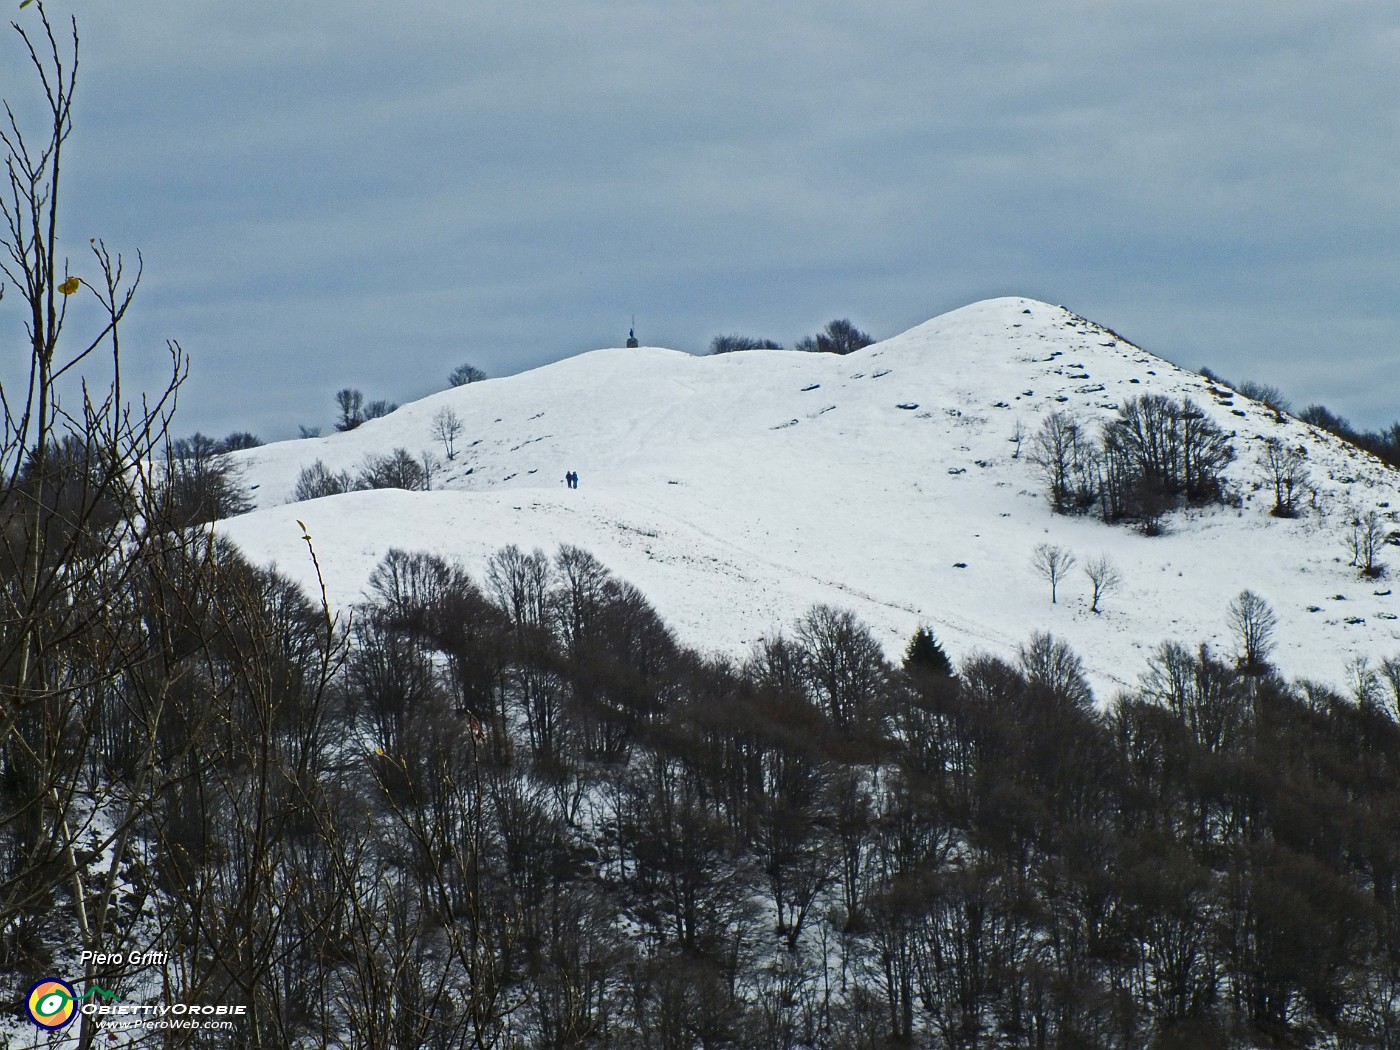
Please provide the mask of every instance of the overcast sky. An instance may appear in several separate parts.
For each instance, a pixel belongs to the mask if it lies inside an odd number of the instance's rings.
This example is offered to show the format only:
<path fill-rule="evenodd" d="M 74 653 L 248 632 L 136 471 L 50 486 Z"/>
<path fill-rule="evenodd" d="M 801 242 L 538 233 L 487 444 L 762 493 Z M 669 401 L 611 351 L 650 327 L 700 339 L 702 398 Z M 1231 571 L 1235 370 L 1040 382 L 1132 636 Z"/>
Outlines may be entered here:
<path fill-rule="evenodd" d="M 1275 383 L 1300 406 L 1316 400 L 1368 428 L 1400 419 L 1400 8 L 1391 0 L 998 0 L 937 4 L 922 0 L 539 0 L 532 4 L 421 0 L 214 4 L 177 0 L 49 0 L 49 12 L 78 14 L 83 63 L 64 188 L 70 251 L 79 256 L 91 235 L 145 257 L 146 276 L 126 339 L 154 350 L 177 338 L 194 360 L 177 430 L 292 437 L 300 424 L 330 426 L 339 386 L 402 403 L 444 387 L 449 370 L 467 360 L 498 376 L 624 340 L 633 313 L 642 343 L 703 353 L 714 334 L 734 331 L 789 343 L 842 316 L 882 339 L 977 298 L 1017 293 L 1065 305 L 1180 365 Z M 14 38 L 0 49 L 0 93 L 23 105 L 36 87 Z"/>

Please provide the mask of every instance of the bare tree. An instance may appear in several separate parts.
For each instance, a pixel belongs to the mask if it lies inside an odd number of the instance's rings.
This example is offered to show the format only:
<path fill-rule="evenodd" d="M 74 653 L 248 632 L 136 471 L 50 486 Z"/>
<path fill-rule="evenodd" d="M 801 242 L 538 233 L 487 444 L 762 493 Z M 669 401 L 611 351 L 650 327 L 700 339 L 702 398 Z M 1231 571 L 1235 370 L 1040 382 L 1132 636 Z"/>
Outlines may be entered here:
<path fill-rule="evenodd" d="M 484 371 L 468 363 L 464 363 L 453 370 L 449 375 L 448 380 L 451 386 L 455 387 L 485 380 L 487 376 Z"/>
<path fill-rule="evenodd" d="M 1373 668 L 1367 656 L 1359 655 L 1349 660 L 1345 667 L 1352 700 L 1360 707 L 1374 709 L 1382 708 L 1384 703 L 1382 680 L 1383 669 Z"/>
<path fill-rule="evenodd" d="M 318 459 L 311 465 L 301 470 L 299 474 L 293 497 L 293 503 L 351 491 L 355 486 L 355 480 L 347 471 L 335 472 L 329 469 L 323 461 Z"/>
<path fill-rule="evenodd" d="M 593 633 L 599 613 L 605 603 L 607 585 L 611 578 L 611 572 L 590 553 L 580 548 L 567 544 L 561 546 L 554 560 L 557 584 L 553 592 L 553 612 L 559 635 L 569 655 L 577 660 L 582 658 Z"/>
<path fill-rule="evenodd" d="M 804 337 L 793 346 L 795 350 L 808 352 L 829 353 L 844 355 L 871 345 L 874 341 L 868 334 L 860 330 L 847 319 L 838 319 L 830 322 L 815 336 Z"/>
<path fill-rule="evenodd" d="M 350 388 L 343 388 L 336 393 L 335 399 L 340 412 L 340 419 L 336 424 L 336 429 L 343 432 L 355 429 L 363 422 L 363 394 L 358 390 Z"/>
<path fill-rule="evenodd" d="M 528 555 L 513 543 L 494 554 L 488 563 L 486 575 L 487 591 L 506 615 L 510 628 L 510 666 L 507 670 L 508 683 L 524 712 L 531 750 L 538 756 L 554 757 L 559 741 L 563 697 L 558 678 L 549 670 L 547 657 L 555 643 L 551 625 L 551 594 L 554 582 L 553 567 L 543 551 L 536 549 Z"/>
<path fill-rule="evenodd" d="M 1262 403 L 1274 411 L 1277 417 L 1285 412 L 1291 411 L 1291 405 L 1288 399 L 1275 385 L 1251 380 L 1245 380 L 1233 385 L 1236 392 L 1243 396 Z"/>
<path fill-rule="evenodd" d="M 1377 561 L 1381 548 L 1386 541 L 1386 529 L 1378 511 L 1372 510 L 1362 514 L 1358 512 L 1352 520 L 1347 542 L 1351 555 L 1351 565 L 1359 567 L 1364 575 L 1371 578 L 1379 578 L 1385 571 Z"/>
<path fill-rule="evenodd" d="M 1050 582 L 1052 593 L 1052 604 L 1056 603 L 1058 583 L 1064 578 L 1077 561 L 1074 555 L 1064 548 L 1056 545 L 1040 544 L 1033 550 L 1032 565 L 1038 575 Z"/>
<path fill-rule="evenodd" d="M 384 417 L 397 410 L 398 405 L 382 398 L 365 404 L 362 417 L 363 421 L 367 421 Z"/>
<path fill-rule="evenodd" d="M 1303 448 L 1286 448 L 1278 438 L 1268 438 L 1261 459 L 1273 485 L 1275 494 L 1275 505 L 1271 513 L 1276 517 L 1291 518 L 1297 515 L 1296 501 L 1308 484 L 1309 477 Z"/>
<path fill-rule="evenodd" d="M 1048 486 L 1052 505 L 1056 513 L 1067 513 L 1071 506 L 1075 465 L 1081 458 L 1080 448 L 1084 441 L 1082 427 L 1065 412 L 1051 411 L 1031 439 L 1029 460 L 1039 468 Z"/>
<path fill-rule="evenodd" d="M 1036 632 L 1028 643 L 1019 649 L 1020 668 L 1030 686 L 1041 691 L 1044 696 L 1087 710 L 1092 707 L 1092 691 L 1084 674 L 1082 662 L 1065 643 L 1044 632 Z"/>
<path fill-rule="evenodd" d="M 1023 422 L 1018 418 L 1014 425 L 1012 433 L 1009 441 L 1014 444 L 1015 448 L 1012 459 L 1020 459 L 1023 444 L 1027 435 L 1026 429 Z"/>
<path fill-rule="evenodd" d="M 431 450 L 422 450 L 419 461 L 423 474 L 423 490 L 431 490 L 433 478 L 442 468 L 442 463 Z"/>
<path fill-rule="evenodd" d="M 1400 719 L 1400 655 L 1383 661 L 1380 668 L 1380 674 L 1389 690 L 1392 717 Z"/>
<path fill-rule="evenodd" d="M 34 5 L 41 30 L 15 26 L 42 89 L 38 134 L 25 128 L 7 103 L 0 136 L 6 155 L 0 189 L 0 288 L 19 309 L 4 327 L 25 332 L 28 359 L 0 393 L 0 747 L 0 955 L 8 964 L 47 970 L 50 944 L 110 953 L 135 946 L 146 889 L 124 887 L 148 854 L 139 842 L 151 827 L 152 800 L 175 790 L 179 773 L 199 754 L 203 728 L 214 711 L 177 671 L 176 646 L 198 648 L 213 542 L 172 528 L 156 464 L 167 458 L 170 418 L 187 363 L 179 344 L 169 343 L 164 382 L 135 403 L 123 384 L 129 358 L 119 336 L 141 278 L 140 255 L 133 267 L 94 238 L 76 274 L 64 249 L 61 173 L 79 61 L 76 21 L 67 34 L 53 24 L 41 3 Z M 90 1047 L 97 1035 L 93 1017 L 82 1016 L 75 1045 Z M 89 301 L 68 327 L 68 306 L 75 295 Z M 98 966 L 90 961 L 74 977 L 91 982 Z"/>
<path fill-rule="evenodd" d="M 1274 647 L 1274 635 L 1277 625 L 1277 618 L 1273 610 L 1263 598 L 1246 588 L 1233 600 L 1228 609 L 1228 622 L 1237 640 L 1239 652 L 1238 661 L 1240 668 L 1250 673 L 1260 673 L 1268 668 L 1268 659 Z"/>
<path fill-rule="evenodd" d="M 1102 598 L 1122 583 L 1122 575 L 1105 554 L 1085 564 L 1084 570 L 1091 582 L 1092 592 L 1091 611 L 1096 614 L 1100 613 L 1099 603 Z"/>
<path fill-rule="evenodd" d="M 451 407 L 443 406 L 434 417 L 432 427 L 432 435 L 442 441 L 446 457 L 450 462 L 456 459 L 456 441 L 462 432 L 463 426 L 461 420 Z"/>
<path fill-rule="evenodd" d="M 221 453 L 259 448 L 265 443 L 256 435 L 247 431 L 235 431 L 228 435 L 219 442 L 217 451 Z"/>
<path fill-rule="evenodd" d="M 735 334 L 726 334 L 715 336 L 710 345 L 709 354 L 715 355 L 760 349 L 783 350 L 782 345 L 768 339 L 752 337 Z"/>
<path fill-rule="evenodd" d="M 242 484 L 240 465 L 223 453 L 219 443 L 206 435 L 197 432 L 190 437 L 172 442 L 161 476 L 161 483 L 167 501 L 170 520 L 178 527 L 224 519 L 245 513 L 253 508 L 253 504 Z"/>
<path fill-rule="evenodd" d="M 373 455 L 365 460 L 356 481 L 356 487 L 363 489 L 397 488 L 411 490 L 427 490 L 430 486 L 429 464 L 413 458 L 406 449 L 399 447 L 389 454 Z"/>
<path fill-rule="evenodd" d="M 161 790 L 150 799 L 142 819 L 163 877 L 160 905 L 169 925 L 168 941 L 195 947 L 177 958 L 173 973 L 188 994 L 213 996 L 250 1005 L 242 1030 L 249 1045 L 289 1045 L 307 998 L 300 966 L 324 931 L 302 921 L 310 873 L 327 861 L 325 852 L 305 851 L 304 833 L 314 821 L 329 823 L 325 781 L 317 781 L 331 737 L 326 689 L 337 670 L 341 652 L 336 620 L 323 601 L 319 611 L 292 582 L 246 564 L 230 547 L 216 543 L 208 557 L 155 594 L 154 618 L 169 604 L 200 624 L 193 651 L 175 654 L 181 674 L 166 688 L 180 704 L 171 714 L 180 720 L 163 730 L 187 742 L 172 759 L 157 751 L 148 761 L 159 770 Z M 181 688 L 181 680 L 196 676 L 204 687 L 192 691 Z"/>
<path fill-rule="evenodd" d="M 1217 753 L 1234 745 L 1249 720 L 1248 690 L 1241 675 L 1212 654 L 1208 646 L 1202 645 L 1194 652 L 1175 642 L 1161 644 L 1149 658 L 1147 672 L 1143 675 L 1140 696 L 1168 709 L 1203 748 Z"/>
<path fill-rule="evenodd" d="M 250 568 L 204 530 L 180 530 L 161 463 L 182 464 L 212 456 L 208 439 L 168 443 L 171 406 L 185 373 L 183 354 L 171 344 L 168 387 L 135 406 L 122 400 L 124 350 L 117 335 L 137 284 L 99 242 L 94 244 L 91 277 L 58 285 L 59 295 L 96 292 L 98 327 L 70 349 L 60 302 L 51 315 L 45 302 L 66 265 L 32 223 L 46 214 L 27 193 L 55 203 L 58 173 L 25 154 L 22 133 L 10 127 L 10 185 L 1 267 L 12 281 L 21 276 L 30 318 L 37 318 L 25 402 L 22 383 L 4 394 L 0 471 L 0 797 L 0 956 L 9 967 L 49 969 L 49 946 L 60 942 L 123 961 L 88 961 L 74 977 L 110 987 L 149 967 L 130 963 L 129 952 L 169 945 L 172 958 L 154 974 L 176 997 L 209 995 L 257 1006 L 244 1045 L 292 1045 L 286 1032 L 261 1020 L 279 1012 L 269 978 L 292 949 L 274 896 L 284 901 L 288 885 L 279 879 L 289 819 L 309 814 L 307 770 L 318 769 L 322 716 L 304 703 L 303 683 L 321 698 L 334 668 L 310 666 L 305 632 L 318 620 L 295 586 Z M 53 102 L 70 96 L 72 69 L 39 5 L 50 53 L 30 48 Z M 82 366 L 81 395 L 60 405 L 54 381 Z M 84 1014 L 72 1029 L 82 1050 L 96 1042 L 96 1018 Z M 66 136 L 66 110 L 55 104 L 55 137 Z"/>
<path fill-rule="evenodd" d="M 844 728 L 861 723 L 879 713 L 890 671 L 878 640 L 851 612 L 818 603 L 797 624 L 797 637 L 803 651 L 803 666 L 807 677 L 809 694 L 838 726 Z"/>
<path fill-rule="evenodd" d="M 1184 498 L 1191 503 L 1218 499 L 1222 489 L 1221 473 L 1235 455 L 1229 435 L 1213 422 L 1200 407 L 1186 397 L 1178 404 L 1160 395 L 1150 394 L 1130 399 L 1120 406 L 1117 417 L 1104 429 L 1105 454 L 1111 459 L 1122 462 L 1131 472 L 1127 502 L 1131 505 L 1133 489 L 1154 498 Z"/>

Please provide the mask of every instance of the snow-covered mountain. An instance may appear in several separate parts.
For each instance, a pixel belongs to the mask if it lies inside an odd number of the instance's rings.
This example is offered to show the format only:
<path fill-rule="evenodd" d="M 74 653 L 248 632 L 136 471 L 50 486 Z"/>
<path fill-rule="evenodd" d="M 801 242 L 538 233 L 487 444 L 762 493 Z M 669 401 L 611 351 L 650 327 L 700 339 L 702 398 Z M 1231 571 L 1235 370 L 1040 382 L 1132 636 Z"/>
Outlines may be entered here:
<path fill-rule="evenodd" d="M 1007 297 L 970 305 L 846 357 L 761 350 L 705 358 L 657 348 L 599 350 L 519 375 L 446 390 L 348 432 L 237 453 L 259 509 L 218 526 L 256 561 L 269 562 L 315 589 L 299 518 L 312 535 L 331 602 L 340 607 L 359 601 L 369 573 L 390 547 L 428 550 L 458 559 L 479 578 L 487 557 L 504 545 L 585 548 L 645 593 L 686 644 L 739 655 L 819 601 L 854 610 L 897 654 L 920 622 L 930 625 L 955 660 L 982 651 L 1009 657 L 1036 630 L 1048 630 L 1080 653 L 1102 699 L 1139 676 L 1149 651 L 1168 639 L 1232 650 L 1226 607 L 1246 587 L 1265 597 L 1279 616 L 1277 663 L 1286 675 L 1341 683 L 1350 660 L 1400 654 L 1400 601 L 1388 580 L 1366 580 L 1350 565 L 1346 539 L 1357 511 L 1377 510 L 1389 529 L 1400 528 L 1400 475 L 1365 453 L 1152 355 L 1058 306 Z M 1236 458 L 1225 475 L 1243 503 L 1172 515 L 1166 535 L 1150 538 L 1097 519 L 1052 515 L 1040 474 L 1013 440 L 1018 423 L 1028 437 L 1053 408 L 1096 426 L 1129 397 L 1147 393 L 1191 398 L 1234 439 Z M 334 470 L 355 471 L 367 457 L 400 447 L 443 460 L 429 492 L 376 489 L 291 504 L 299 472 L 318 459 Z M 1272 518 L 1273 493 L 1258 456 L 1270 436 L 1304 450 L 1315 495 L 1295 520 Z M 1092 614 L 1088 580 L 1076 566 L 1051 605 L 1049 585 L 1031 568 L 1032 551 L 1040 543 L 1058 544 L 1085 561 L 1107 554 L 1124 581 Z M 447 462 L 433 420 L 446 407 L 464 423 L 455 460 Z M 1393 572 L 1400 572 L 1400 547 L 1386 546 Z M 582 479 L 575 491 L 562 480 L 571 469 Z"/>

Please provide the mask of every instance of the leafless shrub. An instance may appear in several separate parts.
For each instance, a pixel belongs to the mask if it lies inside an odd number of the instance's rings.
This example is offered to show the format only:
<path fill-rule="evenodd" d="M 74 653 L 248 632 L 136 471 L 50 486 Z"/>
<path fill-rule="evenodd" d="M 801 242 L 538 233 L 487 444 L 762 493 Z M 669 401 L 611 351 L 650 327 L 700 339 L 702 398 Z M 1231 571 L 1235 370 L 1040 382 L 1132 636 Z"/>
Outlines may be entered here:
<path fill-rule="evenodd" d="M 451 386 L 455 387 L 485 380 L 487 376 L 484 371 L 468 363 L 464 363 L 456 368 L 449 374 L 448 381 Z"/>
<path fill-rule="evenodd" d="M 394 488 L 410 490 L 427 490 L 430 486 L 429 471 L 423 462 L 414 458 L 405 448 L 396 448 L 392 453 L 371 456 L 364 462 L 356 479 L 356 487 L 363 489 L 377 489 Z"/>
<path fill-rule="evenodd" d="M 324 462 L 318 459 L 300 472 L 294 492 L 294 501 L 299 502 L 342 493 L 352 490 L 355 486 L 354 479 L 346 472 L 332 472 Z"/>

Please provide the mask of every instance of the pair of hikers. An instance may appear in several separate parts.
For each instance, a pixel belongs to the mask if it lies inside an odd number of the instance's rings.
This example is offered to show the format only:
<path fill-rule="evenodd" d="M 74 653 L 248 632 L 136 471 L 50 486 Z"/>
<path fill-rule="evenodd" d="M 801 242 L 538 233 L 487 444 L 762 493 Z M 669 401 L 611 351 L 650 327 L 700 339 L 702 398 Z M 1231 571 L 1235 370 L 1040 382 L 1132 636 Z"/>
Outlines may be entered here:
<path fill-rule="evenodd" d="M 566 474 L 565 479 L 567 487 L 571 489 L 577 489 L 578 486 L 579 476 L 577 472 L 571 471 Z"/>

